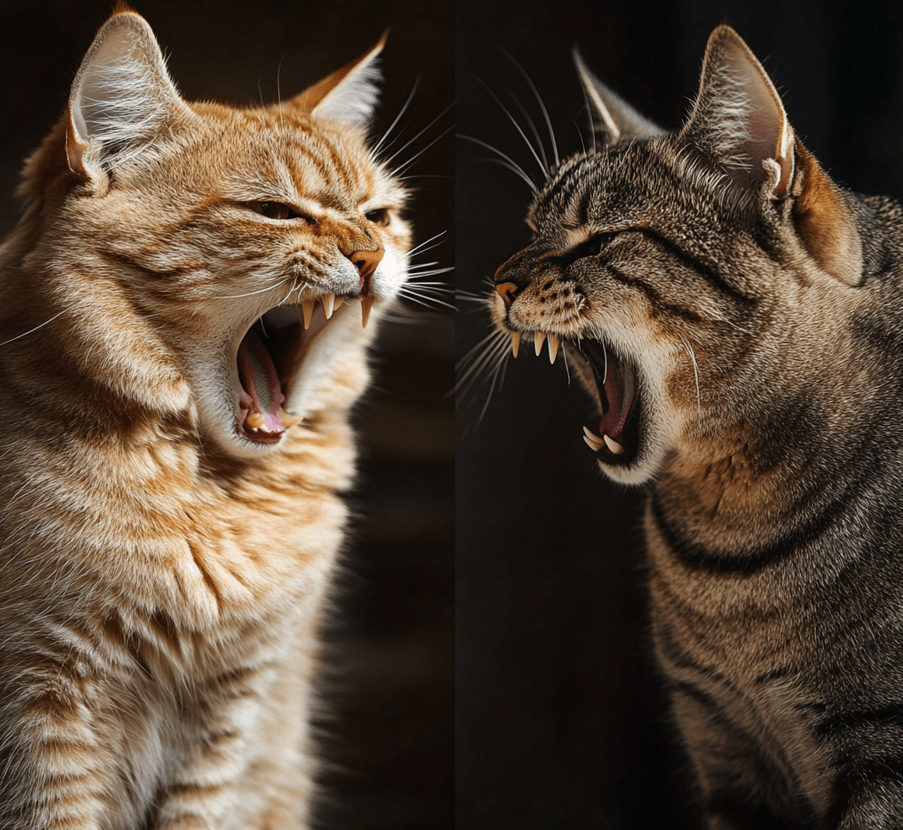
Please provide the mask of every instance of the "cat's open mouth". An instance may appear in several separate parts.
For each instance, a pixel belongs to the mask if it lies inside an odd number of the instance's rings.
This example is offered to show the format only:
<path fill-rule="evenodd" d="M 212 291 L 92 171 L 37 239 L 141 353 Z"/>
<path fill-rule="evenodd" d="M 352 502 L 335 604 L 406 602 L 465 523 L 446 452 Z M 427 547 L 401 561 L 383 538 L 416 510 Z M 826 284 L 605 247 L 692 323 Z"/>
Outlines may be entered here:
<path fill-rule="evenodd" d="M 256 443 L 277 444 L 286 430 L 302 421 L 302 417 L 286 411 L 283 407 L 291 384 L 310 344 L 332 315 L 336 307 L 342 304 L 343 298 L 339 296 L 321 303 L 309 300 L 299 305 L 285 305 L 274 308 L 264 314 L 253 323 L 239 343 L 236 355 L 237 375 L 240 388 L 236 390 L 238 399 L 237 428 L 241 436 Z M 364 311 L 364 324 L 369 310 L 369 305 Z"/>
<path fill-rule="evenodd" d="M 634 366 L 605 344 L 591 340 L 581 340 L 579 347 L 593 373 L 602 411 L 602 417 L 596 429 L 584 426 L 584 441 L 606 464 L 630 464 L 636 456 L 640 442 L 640 411 L 638 375 Z"/>

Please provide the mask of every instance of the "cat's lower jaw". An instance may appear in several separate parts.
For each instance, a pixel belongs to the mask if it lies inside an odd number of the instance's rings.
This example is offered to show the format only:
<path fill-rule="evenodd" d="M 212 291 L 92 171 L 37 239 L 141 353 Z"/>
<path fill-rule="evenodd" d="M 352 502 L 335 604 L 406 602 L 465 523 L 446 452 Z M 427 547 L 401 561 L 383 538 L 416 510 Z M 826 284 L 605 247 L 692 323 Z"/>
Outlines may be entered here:
<path fill-rule="evenodd" d="M 314 426 L 318 413 L 347 411 L 367 385 L 368 375 L 366 349 L 371 339 L 373 324 L 362 334 L 362 319 L 386 304 L 368 296 L 367 302 L 347 300 L 329 308 L 318 299 L 312 309 L 303 305 L 284 305 L 271 309 L 231 339 L 232 345 L 226 350 L 205 349 L 186 361 L 203 432 L 235 458 L 259 458 L 277 450 L 293 432 Z"/>

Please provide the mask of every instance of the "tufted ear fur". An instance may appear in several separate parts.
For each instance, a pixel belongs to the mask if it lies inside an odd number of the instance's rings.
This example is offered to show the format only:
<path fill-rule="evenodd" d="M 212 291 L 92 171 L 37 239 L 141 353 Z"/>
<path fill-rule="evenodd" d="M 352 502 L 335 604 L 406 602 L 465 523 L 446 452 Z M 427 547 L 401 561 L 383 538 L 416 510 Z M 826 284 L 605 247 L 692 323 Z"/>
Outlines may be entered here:
<path fill-rule="evenodd" d="M 190 110 L 180 97 L 167 71 L 162 53 L 152 31 L 143 18 L 132 12 L 120 12 L 113 15 L 100 30 L 81 65 L 73 84 L 68 105 L 66 142 L 69 167 L 73 171 L 98 183 L 108 180 L 106 169 L 134 156 L 157 140 L 177 115 L 191 116 Z"/>
<path fill-rule="evenodd" d="M 699 91 L 688 120 L 679 135 L 701 151 L 715 167 L 728 175 L 741 188 L 763 188 L 771 199 L 794 197 L 793 214 L 796 229 L 807 251 L 822 270 L 845 283 L 854 284 L 860 279 L 862 263 L 861 243 L 853 216 L 841 191 L 794 135 L 779 95 L 763 67 L 743 40 L 730 27 L 721 25 L 710 36 L 704 60 Z"/>
<path fill-rule="evenodd" d="M 293 99 L 293 104 L 316 117 L 362 125 L 366 125 L 372 118 L 378 99 L 378 87 L 381 80 L 377 59 L 385 44 L 388 35 L 387 31 L 377 44 L 365 54 L 320 81 Z"/>
<path fill-rule="evenodd" d="M 643 116 L 594 76 L 585 63 L 577 47 L 572 52 L 574 62 L 593 116 L 594 126 L 597 132 L 612 146 L 633 140 L 650 138 L 664 134 L 665 131 Z"/>

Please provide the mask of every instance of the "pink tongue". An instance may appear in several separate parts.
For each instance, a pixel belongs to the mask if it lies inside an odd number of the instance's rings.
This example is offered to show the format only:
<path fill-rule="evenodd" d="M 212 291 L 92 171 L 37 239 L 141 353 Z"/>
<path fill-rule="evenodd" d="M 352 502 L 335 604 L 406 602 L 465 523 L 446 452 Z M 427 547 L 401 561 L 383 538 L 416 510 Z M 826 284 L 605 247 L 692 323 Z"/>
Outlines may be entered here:
<path fill-rule="evenodd" d="M 600 423 L 600 434 L 607 434 L 610 438 L 618 439 L 624 427 L 633 400 L 632 389 L 629 391 L 628 400 L 624 401 L 619 400 L 626 390 L 619 388 L 615 375 L 621 375 L 612 367 L 609 371 L 604 384 L 608 405 L 608 410 Z M 622 384 L 625 384 L 623 378 L 619 378 Z"/>
<path fill-rule="evenodd" d="M 251 328 L 240 343 L 237 354 L 237 366 L 241 383 L 246 393 L 241 402 L 243 425 L 249 417 L 261 432 L 280 433 L 286 430 L 278 413 L 284 400 L 279 379 L 274 364 L 256 331 Z"/>

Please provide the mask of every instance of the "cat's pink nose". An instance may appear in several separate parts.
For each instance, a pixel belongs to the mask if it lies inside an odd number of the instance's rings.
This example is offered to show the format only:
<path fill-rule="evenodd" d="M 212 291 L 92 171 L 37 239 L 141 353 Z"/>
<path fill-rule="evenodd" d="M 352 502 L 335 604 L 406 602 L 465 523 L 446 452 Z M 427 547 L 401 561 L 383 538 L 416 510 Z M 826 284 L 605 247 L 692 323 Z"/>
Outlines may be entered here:
<path fill-rule="evenodd" d="M 510 282 L 504 282 L 496 285 L 496 290 L 504 301 L 506 307 L 510 308 L 514 300 L 521 289 L 516 283 Z"/>
<path fill-rule="evenodd" d="M 368 289 L 370 280 L 375 272 L 385 253 L 383 249 L 376 250 L 360 250 L 351 253 L 348 258 L 355 266 L 358 270 L 361 277 L 360 289 L 364 291 Z"/>

